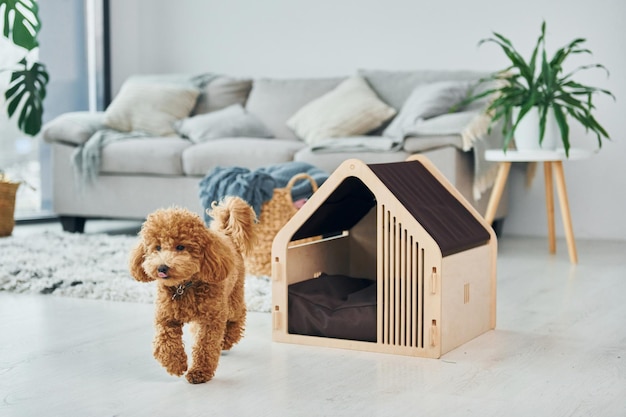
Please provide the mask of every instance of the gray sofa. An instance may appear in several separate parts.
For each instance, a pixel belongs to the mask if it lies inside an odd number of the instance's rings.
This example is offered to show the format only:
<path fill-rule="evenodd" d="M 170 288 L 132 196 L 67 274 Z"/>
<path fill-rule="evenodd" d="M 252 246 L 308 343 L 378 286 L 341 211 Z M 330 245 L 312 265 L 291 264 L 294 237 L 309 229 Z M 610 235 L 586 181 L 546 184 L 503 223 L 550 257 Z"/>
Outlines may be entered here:
<path fill-rule="evenodd" d="M 304 161 L 330 173 L 346 158 L 358 158 L 367 163 L 382 163 L 402 161 L 415 152 L 425 154 L 481 213 L 485 211 L 495 168 L 481 158 L 485 148 L 497 146 L 499 139 L 496 129 L 488 134 L 479 123 L 484 102 L 451 114 L 447 112 L 450 104 L 466 94 L 469 86 L 483 74 L 465 71 L 399 71 L 361 70 L 352 76 L 311 79 L 243 79 L 211 74 L 188 75 L 136 76 L 127 80 L 105 112 L 78 112 L 63 114 L 45 125 L 40 136 L 51 145 L 53 168 L 53 209 L 60 217 L 65 231 L 81 232 L 88 218 L 142 219 L 157 208 L 178 205 L 203 213 L 199 197 L 199 181 L 214 168 L 234 166 L 254 169 L 290 161 Z M 506 215 L 506 204 L 502 204 L 496 218 L 501 219 Z"/>

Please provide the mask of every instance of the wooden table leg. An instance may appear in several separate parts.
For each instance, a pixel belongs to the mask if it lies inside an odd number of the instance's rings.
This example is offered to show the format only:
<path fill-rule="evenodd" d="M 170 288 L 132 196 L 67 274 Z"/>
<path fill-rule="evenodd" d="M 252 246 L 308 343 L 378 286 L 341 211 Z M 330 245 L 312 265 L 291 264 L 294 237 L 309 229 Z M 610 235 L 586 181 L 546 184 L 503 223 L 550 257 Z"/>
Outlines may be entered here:
<path fill-rule="evenodd" d="M 578 263 L 577 253 L 576 248 L 573 231 L 572 223 L 569 206 L 564 174 L 562 163 L 561 161 L 554 161 L 553 166 L 555 174 L 556 185 L 557 189 L 563 222 L 570 260 L 574 264 Z"/>
<path fill-rule="evenodd" d="M 485 216 L 485 219 L 488 224 L 492 224 L 501 198 L 506 184 L 507 179 L 511 166 L 511 162 L 501 162 L 499 166 L 497 175 L 488 204 Z"/>
<path fill-rule="evenodd" d="M 548 161 L 549 162 L 544 162 L 545 190 L 546 198 L 547 222 L 548 228 L 548 237 L 549 253 L 556 254 L 555 222 L 554 213 L 554 197 L 553 186 L 552 163 Z"/>

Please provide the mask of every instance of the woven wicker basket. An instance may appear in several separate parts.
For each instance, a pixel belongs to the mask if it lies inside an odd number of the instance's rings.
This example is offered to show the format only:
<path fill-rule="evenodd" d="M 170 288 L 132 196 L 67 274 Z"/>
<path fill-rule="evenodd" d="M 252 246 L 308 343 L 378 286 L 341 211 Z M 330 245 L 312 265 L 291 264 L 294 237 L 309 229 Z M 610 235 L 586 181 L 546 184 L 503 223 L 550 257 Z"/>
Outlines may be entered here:
<path fill-rule="evenodd" d="M 277 233 L 297 211 L 293 203 L 291 195 L 291 189 L 298 180 L 308 180 L 311 184 L 313 192 L 317 191 L 317 183 L 311 176 L 305 173 L 301 173 L 293 176 L 290 180 L 285 188 L 275 188 L 271 199 L 262 205 L 258 223 L 255 225 L 257 238 L 257 243 L 252 252 L 247 255 L 245 259 L 246 271 L 251 274 L 271 276 L 271 255 L 272 245 L 274 238 Z"/>
<path fill-rule="evenodd" d="M 0 237 L 10 236 L 13 230 L 15 220 L 14 222 L 15 199 L 17 190 L 20 184 L 4 180 L 0 174 Z"/>

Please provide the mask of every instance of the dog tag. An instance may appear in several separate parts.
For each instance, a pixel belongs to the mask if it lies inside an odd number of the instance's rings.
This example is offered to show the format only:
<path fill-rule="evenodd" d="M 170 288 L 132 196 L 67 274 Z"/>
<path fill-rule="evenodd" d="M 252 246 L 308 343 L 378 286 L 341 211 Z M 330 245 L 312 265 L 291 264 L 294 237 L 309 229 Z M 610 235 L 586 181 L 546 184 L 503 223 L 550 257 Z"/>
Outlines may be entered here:
<path fill-rule="evenodd" d="M 185 289 L 181 283 L 176 289 L 172 297 L 172 300 L 174 300 L 178 297 L 182 296 L 184 292 Z"/>

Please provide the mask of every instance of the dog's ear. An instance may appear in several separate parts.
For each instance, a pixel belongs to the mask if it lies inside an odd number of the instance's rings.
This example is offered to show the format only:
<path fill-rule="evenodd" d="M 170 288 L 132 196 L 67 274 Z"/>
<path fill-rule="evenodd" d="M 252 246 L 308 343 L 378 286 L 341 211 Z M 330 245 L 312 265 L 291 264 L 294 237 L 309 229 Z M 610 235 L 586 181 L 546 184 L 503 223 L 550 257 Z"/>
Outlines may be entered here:
<path fill-rule="evenodd" d="M 203 279 L 209 282 L 217 282 L 225 280 L 235 266 L 235 262 L 232 258 L 232 253 L 228 248 L 221 238 L 208 229 L 206 229 L 201 243 L 202 247 L 200 273 Z"/>
<path fill-rule="evenodd" d="M 142 265 L 144 260 L 145 254 L 145 247 L 142 241 L 139 241 L 136 245 L 131 251 L 129 262 L 129 266 L 130 272 L 134 279 L 138 281 L 145 282 L 149 282 L 155 280 L 147 275 Z"/>

